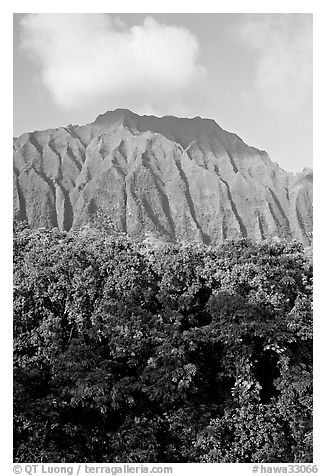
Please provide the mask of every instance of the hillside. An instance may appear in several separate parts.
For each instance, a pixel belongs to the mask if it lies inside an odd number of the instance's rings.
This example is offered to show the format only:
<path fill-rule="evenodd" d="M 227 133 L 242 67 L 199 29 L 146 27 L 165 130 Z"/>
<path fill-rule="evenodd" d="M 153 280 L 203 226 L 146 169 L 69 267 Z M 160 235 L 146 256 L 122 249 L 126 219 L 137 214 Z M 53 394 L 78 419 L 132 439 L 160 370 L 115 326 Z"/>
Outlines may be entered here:
<path fill-rule="evenodd" d="M 216 244 L 225 239 L 247 237 L 257 241 L 274 235 L 289 239 L 294 238 L 306 244 L 310 243 L 312 228 L 312 172 L 309 168 L 296 175 L 286 172 L 270 159 L 267 153 L 244 143 L 237 135 L 225 131 L 212 120 L 198 117 L 191 119 L 170 117 L 139 116 L 127 110 L 118 110 L 99 115 L 94 122 L 83 126 L 72 125 L 49 130 L 26 133 L 14 139 L 14 215 L 19 220 L 27 220 L 31 227 L 58 227 L 62 230 L 74 229 L 89 223 L 96 212 L 103 211 L 113 224 L 114 228 L 135 238 L 143 238 L 149 235 L 168 241 L 196 240 L 208 244 Z"/>

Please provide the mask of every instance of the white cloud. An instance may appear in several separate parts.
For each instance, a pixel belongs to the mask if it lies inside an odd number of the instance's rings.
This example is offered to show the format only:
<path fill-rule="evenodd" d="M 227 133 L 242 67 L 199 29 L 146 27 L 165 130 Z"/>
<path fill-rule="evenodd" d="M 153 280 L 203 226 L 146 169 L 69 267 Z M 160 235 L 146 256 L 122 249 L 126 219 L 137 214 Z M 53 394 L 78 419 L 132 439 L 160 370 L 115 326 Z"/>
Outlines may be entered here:
<path fill-rule="evenodd" d="M 21 20 L 22 34 L 20 47 L 39 63 L 42 82 L 51 94 L 56 104 L 63 109 L 79 108 L 97 101 L 112 101 L 125 107 L 127 103 L 148 109 L 159 110 L 164 106 L 180 97 L 205 79 L 207 72 L 204 66 L 198 63 L 199 44 L 197 39 L 189 30 L 179 27 L 160 24 L 151 17 L 147 17 L 142 25 L 129 27 L 118 18 L 113 18 L 105 14 L 77 14 L 28 14 Z"/>
<path fill-rule="evenodd" d="M 239 28 L 241 40 L 246 42 L 257 54 L 254 75 L 254 81 L 253 90 L 242 93 L 246 100 L 255 102 L 258 98 L 270 113 L 290 117 L 311 110 L 312 106 L 312 14 L 257 14 L 247 16 L 245 23 Z"/>

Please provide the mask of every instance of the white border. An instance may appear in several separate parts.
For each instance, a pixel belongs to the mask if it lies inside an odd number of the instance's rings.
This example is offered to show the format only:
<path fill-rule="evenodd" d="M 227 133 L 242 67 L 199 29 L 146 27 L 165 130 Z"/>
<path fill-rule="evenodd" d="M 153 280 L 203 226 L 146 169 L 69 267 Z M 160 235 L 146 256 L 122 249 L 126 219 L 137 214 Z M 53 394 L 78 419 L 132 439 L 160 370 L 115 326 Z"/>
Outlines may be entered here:
<path fill-rule="evenodd" d="M 2 136 L 1 159 L 2 185 L 0 189 L 2 231 L 1 236 L 0 258 L 1 268 L 1 370 L 2 386 L 0 407 L 2 414 L 1 462 L 6 463 L 2 474 L 12 474 L 12 362 L 12 238 L 11 231 L 12 209 L 12 169 L 11 160 L 13 79 L 12 74 L 12 13 L 31 12 L 71 12 L 154 13 L 247 13 L 257 12 L 270 13 L 305 12 L 314 14 L 314 173 L 315 177 L 314 194 L 314 263 L 315 267 L 314 316 L 314 436 L 314 463 L 318 464 L 320 475 L 326 474 L 324 450 L 325 398 L 324 348 L 326 311 L 324 312 L 326 263 L 325 256 L 326 239 L 325 228 L 326 209 L 325 164 L 326 160 L 324 138 L 326 134 L 325 113 L 325 91 L 326 85 L 325 70 L 326 20 L 323 2 L 298 0 L 250 1 L 239 1 L 215 2 L 206 0 L 187 2 L 169 0 L 152 2 L 148 0 L 111 2 L 99 0 L 70 2 L 60 0 L 52 3 L 29 1 L 16 1 L 6 5 L 2 2 L 0 19 L 1 51 L 1 129 Z M 251 474 L 252 464 L 189 465 L 172 465 L 176 468 L 173 474 L 197 474 L 198 470 L 207 474 Z"/>

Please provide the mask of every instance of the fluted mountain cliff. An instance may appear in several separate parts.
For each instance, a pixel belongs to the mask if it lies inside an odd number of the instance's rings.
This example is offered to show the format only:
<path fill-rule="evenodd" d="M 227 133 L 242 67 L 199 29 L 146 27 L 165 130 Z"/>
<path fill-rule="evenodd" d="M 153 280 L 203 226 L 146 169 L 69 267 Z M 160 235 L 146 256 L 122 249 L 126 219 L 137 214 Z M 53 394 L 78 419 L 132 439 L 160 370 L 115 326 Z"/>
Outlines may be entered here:
<path fill-rule="evenodd" d="M 72 125 L 55 129 L 26 133 L 14 139 L 14 214 L 20 220 L 27 220 L 32 227 L 57 227 L 68 230 L 87 224 L 97 212 L 103 210 L 117 230 L 141 239 L 150 234 L 166 240 L 196 240 L 213 244 L 227 238 L 249 237 L 258 240 L 273 236 L 298 239 L 306 244 L 310 243 L 312 228 L 312 172 L 309 168 L 298 174 L 288 173 L 272 162 L 267 153 L 247 145 L 236 135 L 225 131 L 212 120 L 198 117 L 190 119 L 170 117 L 139 116 L 127 110 L 118 110 L 99 115 L 94 122 L 83 126 Z"/>

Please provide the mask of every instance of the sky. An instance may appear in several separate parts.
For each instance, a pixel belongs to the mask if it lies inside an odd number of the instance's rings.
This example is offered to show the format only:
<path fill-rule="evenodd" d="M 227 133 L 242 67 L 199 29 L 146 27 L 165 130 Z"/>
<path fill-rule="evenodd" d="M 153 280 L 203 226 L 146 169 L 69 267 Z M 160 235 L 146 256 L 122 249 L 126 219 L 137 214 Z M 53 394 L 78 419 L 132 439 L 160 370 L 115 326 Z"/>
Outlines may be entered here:
<path fill-rule="evenodd" d="M 221 127 L 238 135 L 248 144 L 267 151 L 272 160 L 287 170 L 295 172 L 312 166 L 312 14 L 269 14 L 173 13 L 165 14 L 109 14 L 52 14 L 14 14 L 14 135 L 70 124 L 83 124 L 93 121 L 100 113 L 118 108 L 127 108 L 139 114 L 172 115 L 183 117 L 201 116 L 214 119 Z"/>

